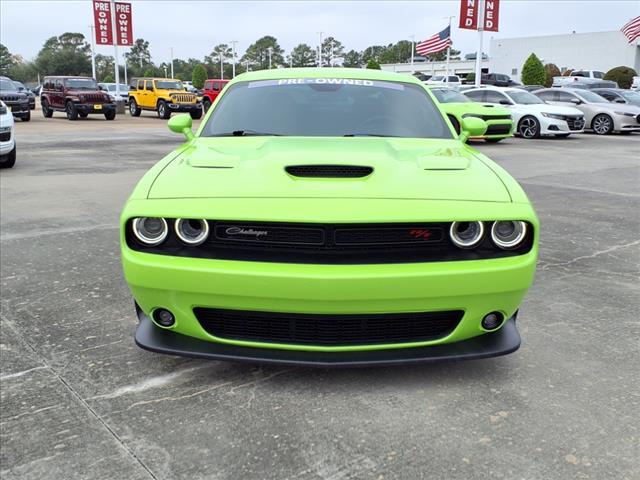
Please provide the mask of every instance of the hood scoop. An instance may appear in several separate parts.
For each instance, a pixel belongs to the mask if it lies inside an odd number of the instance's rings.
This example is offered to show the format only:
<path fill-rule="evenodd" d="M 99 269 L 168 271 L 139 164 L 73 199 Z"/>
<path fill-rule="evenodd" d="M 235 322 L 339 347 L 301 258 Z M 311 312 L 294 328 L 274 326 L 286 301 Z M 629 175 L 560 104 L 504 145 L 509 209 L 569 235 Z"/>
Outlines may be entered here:
<path fill-rule="evenodd" d="M 368 166 L 346 165 L 319 165 L 294 165 L 285 167 L 285 171 L 290 175 L 295 177 L 310 178 L 361 178 L 370 175 L 374 169 Z"/>

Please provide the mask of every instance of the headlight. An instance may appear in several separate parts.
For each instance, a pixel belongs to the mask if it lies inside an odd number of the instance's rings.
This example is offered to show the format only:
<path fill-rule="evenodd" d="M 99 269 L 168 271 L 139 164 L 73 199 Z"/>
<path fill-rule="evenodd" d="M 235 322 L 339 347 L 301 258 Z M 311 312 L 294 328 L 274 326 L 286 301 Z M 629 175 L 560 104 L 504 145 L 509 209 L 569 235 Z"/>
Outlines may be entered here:
<path fill-rule="evenodd" d="M 635 115 L 635 114 L 627 112 L 619 111 L 614 111 L 615 114 L 625 116 L 634 117 Z"/>
<path fill-rule="evenodd" d="M 473 221 L 471 222 L 452 222 L 450 229 L 450 238 L 457 247 L 462 248 L 472 248 L 478 244 L 482 240 L 484 233 L 484 227 L 482 222 L 478 221 Z"/>
<path fill-rule="evenodd" d="M 563 115 L 549 113 L 543 112 L 540 114 L 545 117 L 550 118 L 561 120 L 565 120 L 565 116 Z"/>
<path fill-rule="evenodd" d="M 150 217 L 143 217 L 141 218 L 135 218 L 132 223 L 132 230 L 137 240 L 146 245 L 150 246 L 154 246 L 158 245 L 164 241 L 168 234 L 168 225 L 164 218 Z"/>
<path fill-rule="evenodd" d="M 208 222 L 206 220 L 194 219 L 177 219 L 175 222 L 175 231 L 180 240 L 186 244 L 192 246 L 196 246 L 201 244 L 207 239 L 209 232 Z"/>
<path fill-rule="evenodd" d="M 517 247 L 523 241 L 526 236 L 527 230 L 527 223 L 520 221 L 497 221 L 493 223 L 491 230 L 491 238 L 495 245 L 502 249 L 509 249 Z"/>

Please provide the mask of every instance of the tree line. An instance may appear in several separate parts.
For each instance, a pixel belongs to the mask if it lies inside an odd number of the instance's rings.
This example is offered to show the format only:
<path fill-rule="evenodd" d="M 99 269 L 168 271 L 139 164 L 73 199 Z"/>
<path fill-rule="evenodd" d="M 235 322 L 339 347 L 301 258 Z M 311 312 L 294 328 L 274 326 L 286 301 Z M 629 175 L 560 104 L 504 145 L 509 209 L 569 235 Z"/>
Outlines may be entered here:
<path fill-rule="evenodd" d="M 4 45 L 0 44 L 0 74 L 25 83 L 32 83 L 46 75 L 92 75 L 91 47 L 82 33 L 67 32 L 60 35 L 49 38 L 33 60 L 29 61 L 17 54 L 12 54 Z M 241 54 L 236 53 L 235 74 L 250 70 L 285 67 L 318 66 L 317 48 L 304 43 L 297 44 L 287 55 L 274 36 L 267 35 L 255 41 Z M 408 62 L 411 57 L 412 42 L 407 39 L 385 45 L 372 45 L 361 51 L 352 49 L 347 51 L 343 43 L 333 37 L 328 37 L 323 40 L 321 47 L 323 66 L 333 66 L 379 68 L 380 64 Z M 201 58 L 173 59 L 174 77 L 184 80 L 197 80 L 197 87 L 204 73 L 206 78 L 232 78 L 232 47 L 228 44 L 223 43 L 214 46 L 209 54 Z M 167 76 L 171 74 L 171 62 L 153 63 L 148 40 L 140 38 L 124 53 L 128 76 Z M 97 81 L 114 82 L 114 56 L 95 54 Z M 446 51 L 427 55 L 427 61 L 440 61 L 446 59 Z M 460 51 L 451 48 L 451 59 L 459 59 Z M 120 60 L 120 77 L 124 80 L 124 61 Z"/>

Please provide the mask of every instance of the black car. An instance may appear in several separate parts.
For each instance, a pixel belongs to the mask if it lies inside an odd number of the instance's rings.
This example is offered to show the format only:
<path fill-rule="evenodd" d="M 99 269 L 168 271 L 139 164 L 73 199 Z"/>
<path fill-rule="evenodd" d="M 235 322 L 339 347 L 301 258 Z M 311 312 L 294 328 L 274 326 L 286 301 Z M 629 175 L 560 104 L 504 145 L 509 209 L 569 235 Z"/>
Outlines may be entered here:
<path fill-rule="evenodd" d="M 19 91 L 17 86 L 8 77 L 0 77 L 0 99 L 10 108 L 12 113 L 15 118 L 19 118 L 23 121 L 30 121 L 31 115 L 29 104 L 29 100 L 27 94 Z"/>
<path fill-rule="evenodd" d="M 19 92 L 25 93 L 28 97 L 30 110 L 34 110 L 35 108 L 36 100 L 36 96 L 34 92 L 26 88 L 22 82 L 17 81 L 13 80 L 13 82 L 17 87 Z"/>

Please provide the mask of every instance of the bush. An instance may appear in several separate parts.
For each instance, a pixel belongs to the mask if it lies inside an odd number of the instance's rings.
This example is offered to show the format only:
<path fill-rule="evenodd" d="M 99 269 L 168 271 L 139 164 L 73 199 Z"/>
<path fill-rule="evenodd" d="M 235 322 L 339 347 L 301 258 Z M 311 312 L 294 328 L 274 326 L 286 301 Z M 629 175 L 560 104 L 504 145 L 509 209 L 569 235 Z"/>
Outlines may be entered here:
<path fill-rule="evenodd" d="M 546 81 L 543 86 L 550 87 L 551 87 L 553 82 L 553 77 L 557 76 L 561 76 L 561 73 L 559 69 L 555 64 L 552 63 L 544 65 L 544 68 L 546 72 Z"/>
<path fill-rule="evenodd" d="M 112 75 L 108 75 L 104 77 L 103 80 L 104 83 L 114 83 L 115 81 L 115 80 Z"/>
<path fill-rule="evenodd" d="M 475 82 L 475 72 L 470 72 L 472 73 L 468 73 L 465 79 L 467 81 L 471 82 Z"/>
<path fill-rule="evenodd" d="M 637 76 L 637 72 L 633 68 L 624 66 L 620 66 L 613 68 L 606 73 L 604 77 L 605 80 L 610 80 L 616 82 L 620 88 L 629 89 L 631 86 L 633 80 L 633 76 Z"/>
<path fill-rule="evenodd" d="M 207 78 L 207 73 L 206 69 L 203 65 L 199 64 L 194 67 L 192 75 L 192 82 L 194 87 L 200 89 L 204 88 L 204 83 Z"/>
<path fill-rule="evenodd" d="M 146 77 L 153 77 L 155 76 L 155 72 L 153 69 L 149 68 L 145 70 L 143 76 Z"/>
<path fill-rule="evenodd" d="M 561 73 L 563 74 L 560 75 L 565 76 L 571 76 L 571 75 L 573 71 L 573 69 L 568 69 Z"/>
<path fill-rule="evenodd" d="M 369 59 L 366 65 L 367 70 L 368 69 L 376 69 L 380 70 L 381 69 L 380 64 L 376 61 L 372 59 Z"/>
<path fill-rule="evenodd" d="M 521 80 L 524 85 L 544 85 L 546 82 L 547 74 L 542 63 L 534 53 L 532 53 L 525 62 L 522 69 Z"/>

